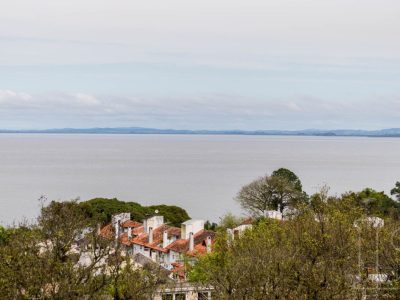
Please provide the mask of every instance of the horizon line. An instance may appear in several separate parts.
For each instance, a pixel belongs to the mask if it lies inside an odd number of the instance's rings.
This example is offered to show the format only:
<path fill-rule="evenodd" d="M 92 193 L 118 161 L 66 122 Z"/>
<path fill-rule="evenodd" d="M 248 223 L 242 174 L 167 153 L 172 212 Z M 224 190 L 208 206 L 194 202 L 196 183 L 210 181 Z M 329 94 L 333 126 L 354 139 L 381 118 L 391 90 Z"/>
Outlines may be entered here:
<path fill-rule="evenodd" d="M 261 129 L 253 130 L 231 129 L 217 129 L 213 130 L 205 129 L 175 129 L 171 128 L 165 129 L 145 127 L 93 127 L 81 128 L 65 127 L 63 128 L 33 129 L 0 129 L 0 133 L 7 134 L 15 133 L 16 134 L 32 134 L 36 133 L 49 134 L 162 134 L 193 135 L 251 135 L 296 136 L 344 136 L 391 137 L 400 137 L 400 128 L 388 128 L 372 130 L 358 129 L 305 129 L 299 130 Z"/>

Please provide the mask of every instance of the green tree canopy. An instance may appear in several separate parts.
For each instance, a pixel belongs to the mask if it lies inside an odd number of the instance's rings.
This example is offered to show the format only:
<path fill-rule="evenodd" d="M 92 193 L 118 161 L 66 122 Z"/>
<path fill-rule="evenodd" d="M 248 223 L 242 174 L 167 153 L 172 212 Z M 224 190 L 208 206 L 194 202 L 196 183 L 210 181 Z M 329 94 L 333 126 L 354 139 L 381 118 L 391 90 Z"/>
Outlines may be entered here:
<path fill-rule="evenodd" d="M 125 212 L 131 213 L 132 220 L 135 220 L 140 222 L 147 217 L 154 214 L 157 209 L 159 214 L 164 215 L 165 221 L 175 226 L 180 226 L 180 224 L 190 218 L 186 211 L 184 209 L 177 206 L 161 205 L 143 206 L 135 202 L 127 202 L 121 201 L 115 198 L 111 199 L 103 198 L 97 198 L 81 202 L 79 204 L 88 218 L 98 220 L 104 224 L 110 222 L 113 214 Z"/>
<path fill-rule="evenodd" d="M 291 219 L 281 222 L 271 219 L 265 219 L 253 225 L 253 229 L 244 232 L 240 238 L 231 238 L 226 235 L 219 235 L 213 252 L 201 258 L 192 268 L 189 274 L 190 280 L 203 285 L 214 287 L 215 298 L 224 300 L 249 299 L 255 300 L 276 299 L 361 299 L 365 296 L 377 299 L 399 299 L 400 293 L 398 288 L 400 281 L 400 256 L 399 252 L 400 238 L 398 234 L 399 221 L 390 218 L 382 229 L 365 222 L 356 227 L 357 222 L 367 217 L 363 208 L 354 204 L 353 199 L 328 197 L 324 192 L 313 196 L 312 204 L 298 207 L 297 214 Z M 373 282 L 367 275 L 371 273 L 381 272 L 390 276 L 390 282 Z"/>
<path fill-rule="evenodd" d="M 267 176 L 261 177 L 242 187 L 237 195 L 236 199 L 244 210 L 256 217 L 264 216 L 267 210 L 275 210 L 279 209 L 282 213 L 285 207 L 295 207 L 301 203 L 307 202 L 307 195 L 301 191 L 301 183 L 297 176 L 292 172 L 286 169 L 279 169 L 273 172 L 274 176 Z"/>
<path fill-rule="evenodd" d="M 243 220 L 243 219 L 237 216 L 236 216 L 229 212 L 230 213 L 226 213 L 222 218 L 221 216 L 220 221 L 218 225 L 220 229 L 223 229 L 234 228 L 240 225 L 240 224 Z"/>
<path fill-rule="evenodd" d="M 300 179 L 295 173 L 288 169 L 284 168 L 280 168 L 276 170 L 270 175 L 273 177 L 278 177 L 285 178 L 287 181 L 288 182 L 293 185 L 294 189 L 300 192 L 302 192 L 302 184 Z"/>
<path fill-rule="evenodd" d="M 52 202 L 47 206 L 43 207 L 37 223 L 10 229 L 7 235 L 6 242 L 0 244 L 0 299 L 108 299 L 117 295 L 117 299 L 149 299 L 160 282 L 159 272 L 141 269 L 131 264 L 129 259 L 122 250 L 119 243 L 114 244 L 114 240 L 109 240 L 98 235 L 93 219 L 88 219 L 77 201 L 67 201 L 65 202 Z M 133 275 L 126 278 L 126 274 Z"/>
<path fill-rule="evenodd" d="M 0 227 L 0 245 L 2 245 L 6 243 L 7 243 L 8 240 L 11 233 L 10 230 L 7 229 L 1 226 Z"/>
<path fill-rule="evenodd" d="M 400 181 L 396 182 L 395 186 L 391 191 L 391 195 L 395 196 L 397 201 L 400 201 L 400 182 L 398 182 Z"/>
<path fill-rule="evenodd" d="M 379 192 L 370 188 L 366 188 L 360 192 L 350 192 L 343 195 L 344 198 L 352 199 L 355 206 L 362 207 L 368 215 L 378 216 L 382 217 L 386 217 L 390 216 L 394 218 L 400 218 L 400 203 L 395 201 L 383 192 Z"/>

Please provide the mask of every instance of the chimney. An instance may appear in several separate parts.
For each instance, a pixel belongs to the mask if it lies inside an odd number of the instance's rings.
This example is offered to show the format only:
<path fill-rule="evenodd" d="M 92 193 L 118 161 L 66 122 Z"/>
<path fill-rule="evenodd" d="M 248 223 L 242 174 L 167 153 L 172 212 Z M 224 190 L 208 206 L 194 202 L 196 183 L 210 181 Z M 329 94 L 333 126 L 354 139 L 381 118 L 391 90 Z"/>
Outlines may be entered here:
<path fill-rule="evenodd" d="M 145 233 L 148 233 L 147 220 L 148 219 L 144 219 L 143 224 L 144 229 Z"/>
<path fill-rule="evenodd" d="M 153 228 L 151 227 L 149 227 L 149 242 L 148 240 L 149 244 L 153 243 Z"/>
<path fill-rule="evenodd" d="M 212 242 L 211 236 L 208 236 L 206 240 L 206 243 L 207 253 L 210 253 L 211 252 L 211 248 Z"/>
<path fill-rule="evenodd" d="M 189 235 L 189 251 L 193 251 L 194 249 L 194 236 L 193 232 L 190 232 Z"/>
<path fill-rule="evenodd" d="M 163 248 L 166 248 L 168 245 L 168 234 L 167 230 L 164 230 L 163 235 Z"/>
<path fill-rule="evenodd" d="M 119 221 L 115 223 L 115 239 L 118 239 L 119 235 Z"/>
<path fill-rule="evenodd" d="M 128 239 L 130 240 L 132 237 L 132 228 L 130 227 L 128 227 Z"/>

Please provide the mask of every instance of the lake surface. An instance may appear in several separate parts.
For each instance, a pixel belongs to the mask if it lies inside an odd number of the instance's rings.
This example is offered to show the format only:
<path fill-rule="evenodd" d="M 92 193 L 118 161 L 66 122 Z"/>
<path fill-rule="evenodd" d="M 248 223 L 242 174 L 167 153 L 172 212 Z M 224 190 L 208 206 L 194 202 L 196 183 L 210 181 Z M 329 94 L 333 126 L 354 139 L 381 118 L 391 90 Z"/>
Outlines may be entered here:
<path fill-rule="evenodd" d="M 38 198 L 45 194 L 49 200 L 63 200 L 79 197 L 84 200 L 96 197 L 115 197 L 127 201 L 134 201 L 144 204 L 172 204 L 184 207 L 192 217 L 216 220 L 226 212 L 240 213 L 240 209 L 233 199 L 241 186 L 256 178 L 281 167 L 289 168 L 299 175 L 307 192 L 312 193 L 325 184 L 330 185 L 332 194 L 353 190 L 359 190 L 367 186 L 388 192 L 400 178 L 400 138 L 301 137 L 168 135 L 67 135 L 1 134 L 0 139 L 0 223 L 8 224 L 23 217 L 31 218 L 38 214 L 39 207 Z"/>

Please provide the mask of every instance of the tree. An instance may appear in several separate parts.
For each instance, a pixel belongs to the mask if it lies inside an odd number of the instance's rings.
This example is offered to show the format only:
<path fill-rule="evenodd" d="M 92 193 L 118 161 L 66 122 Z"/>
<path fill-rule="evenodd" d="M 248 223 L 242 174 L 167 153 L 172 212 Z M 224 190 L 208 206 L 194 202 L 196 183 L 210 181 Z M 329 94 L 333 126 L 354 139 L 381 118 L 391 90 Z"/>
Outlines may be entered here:
<path fill-rule="evenodd" d="M 292 184 L 294 189 L 300 192 L 302 192 L 302 184 L 300 179 L 299 178 L 295 173 L 288 169 L 284 168 L 281 168 L 274 171 L 271 176 L 274 177 L 280 177 L 284 178 L 291 184 Z"/>
<path fill-rule="evenodd" d="M 166 222 L 167 222 L 174 226 L 179 226 L 190 218 L 186 211 L 182 208 L 175 206 L 163 205 L 143 206 L 135 202 L 127 202 L 121 201 L 115 198 L 114 199 L 100 198 L 97 198 L 86 201 L 80 202 L 79 205 L 83 210 L 87 219 L 94 219 L 99 221 L 103 224 L 110 223 L 113 214 L 124 212 L 129 212 L 131 215 L 131 219 L 140 222 L 148 216 L 154 214 L 155 211 L 164 216 Z"/>
<path fill-rule="evenodd" d="M 271 299 L 358 299 L 360 290 L 354 288 L 353 274 L 358 274 L 358 233 L 353 222 L 360 217 L 362 210 L 354 207 L 351 201 L 331 201 L 314 201 L 313 207 L 305 205 L 298 208 L 299 212 L 294 218 L 283 222 L 267 219 L 253 225 L 253 229 L 244 233 L 239 239 L 230 240 L 224 235 L 219 236 L 214 247 L 214 252 L 199 259 L 198 263 L 191 269 L 189 276 L 190 280 L 206 286 L 212 286 L 215 290 L 216 299 L 252 299 L 256 300 Z M 314 198 L 322 199 L 324 196 Z"/>
<path fill-rule="evenodd" d="M 213 231 L 217 231 L 216 230 L 218 226 L 218 224 L 214 222 L 209 222 L 211 221 L 207 220 L 204 225 L 204 229 Z"/>
<path fill-rule="evenodd" d="M 118 295 L 116 299 L 147 299 L 150 290 L 155 290 L 158 283 L 158 273 L 142 269 L 129 263 L 129 259 L 115 241 L 104 238 L 97 234 L 97 223 L 95 219 L 87 219 L 84 210 L 76 201 L 52 202 L 47 206 L 43 207 L 37 223 L 32 225 L 21 225 L 15 228 L 7 229 L 6 237 L 0 245 L 0 299 L 99 299 L 109 295 L 113 296 Z M 134 275 L 128 282 L 128 274 Z M 122 291 L 115 294 L 113 290 Z"/>
<path fill-rule="evenodd" d="M 400 202 L 400 182 L 398 182 L 400 181 L 396 182 L 395 186 L 391 191 L 391 195 L 395 196 L 398 202 L 399 200 Z"/>
<path fill-rule="evenodd" d="M 117 251 L 110 256 L 109 268 L 111 275 L 111 282 L 109 290 L 110 293 L 115 300 L 129 300 L 133 299 L 138 300 L 145 300 L 152 299 L 152 297 L 155 293 L 158 286 L 165 285 L 169 280 L 167 276 L 168 272 L 157 264 L 153 262 L 150 262 L 140 267 L 136 266 L 133 260 L 128 256 L 120 255 L 120 248 L 117 247 Z"/>
<path fill-rule="evenodd" d="M 11 234 L 9 230 L 1 226 L 0 227 L 0 245 L 1 245 L 5 244 L 8 240 L 10 235 Z"/>
<path fill-rule="evenodd" d="M 2 287 L 0 295 L 13 295 L 10 299 L 57 299 L 75 299 L 85 297 L 94 297 L 102 294 L 109 280 L 106 270 L 107 265 L 103 263 L 112 249 L 109 241 L 103 239 L 96 234 L 95 227 L 87 227 L 91 224 L 84 218 L 83 212 L 75 200 L 61 203 L 52 201 L 47 207 L 43 207 L 37 224 L 26 226 L 20 226 L 14 230 L 9 238 L 9 242 L 0 248 L 0 260 L 2 261 L 0 273 L 0 280 Z M 82 243 L 80 247 L 74 247 L 78 243 Z"/>
<path fill-rule="evenodd" d="M 242 221 L 243 221 L 242 218 L 236 216 L 231 213 L 227 213 L 227 214 L 220 218 L 220 223 L 219 221 L 218 227 L 222 229 L 226 229 L 230 228 L 231 229 L 236 227 L 239 226 Z"/>
<path fill-rule="evenodd" d="M 240 190 L 236 198 L 236 200 L 240 203 L 241 207 L 255 217 L 264 216 L 267 210 L 275 210 L 279 209 L 282 213 L 285 207 L 294 207 L 300 203 L 305 201 L 306 199 L 304 194 L 298 190 L 299 186 L 292 182 L 282 175 L 277 175 L 275 176 L 267 176 L 261 177 L 246 185 Z"/>
<path fill-rule="evenodd" d="M 359 192 L 354 192 L 344 193 L 343 198 L 353 199 L 352 200 L 355 206 L 362 207 L 367 214 L 373 216 L 385 217 L 389 217 L 400 219 L 400 203 L 394 200 L 387 195 L 383 192 L 379 192 L 374 190 L 370 188 L 367 188 Z"/>
<path fill-rule="evenodd" d="M 164 284 L 166 280 L 166 275 L 160 267 L 148 266 L 141 267 L 140 263 L 136 264 L 126 253 L 125 249 L 113 239 L 104 238 L 98 234 L 98 225 L 106 220 L 111 212 L 121 209 L 138 207 L 144 216 L 151 213 L 156 209 L 170 214 L 168 218 L 173 222 L 179 222 L 188 218 L 187 214 L 183 209 L 173 206 L 163 206 L 143 207 L 134 203 L 126 203 L 115 200 L 108 201 L 102 198 L 89 203 L 79 203 L 75 200 L 62 202 L 51 202 L 46 207 L 43 203 L 41 212 L 35 224 L 22 224 L 8 228 L 0 227 L 0 299 L 110 299 L 148 299 L 160 284 Z"/>

